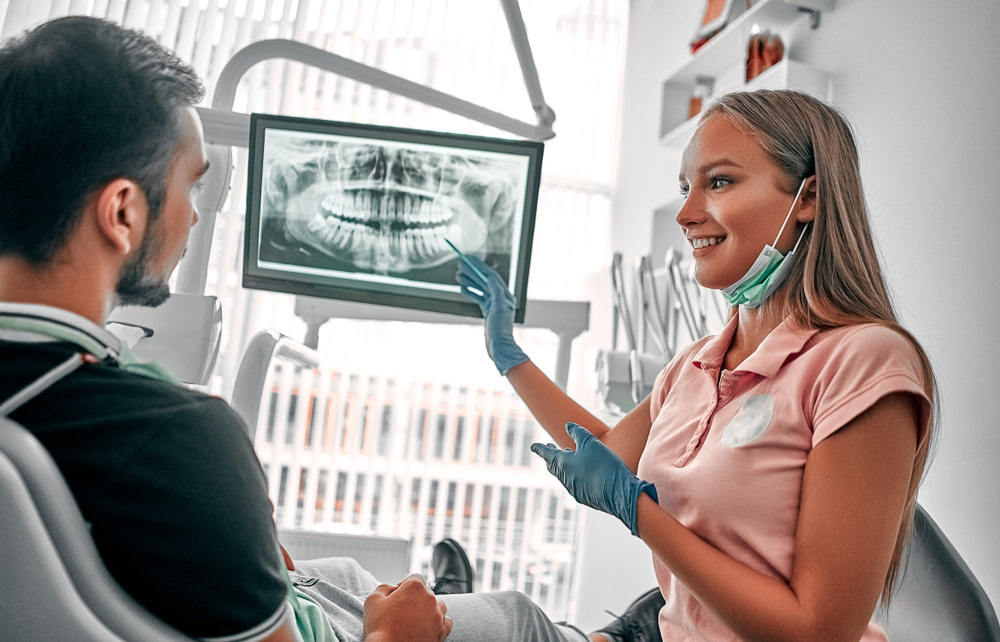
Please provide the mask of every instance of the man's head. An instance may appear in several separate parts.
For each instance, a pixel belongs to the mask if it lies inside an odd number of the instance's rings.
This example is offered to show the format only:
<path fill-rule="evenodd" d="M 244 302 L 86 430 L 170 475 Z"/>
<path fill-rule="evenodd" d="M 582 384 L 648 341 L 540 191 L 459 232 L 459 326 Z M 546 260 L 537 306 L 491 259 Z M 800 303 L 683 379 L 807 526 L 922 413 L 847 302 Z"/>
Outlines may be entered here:
<path fill-rule="evenodd" d="M 0 47 L 0 257 L 11 254 L 39 267 L 49 263 L 66 242 L 89 202 L 115 180 L 134 187 L 131 196 L 145 208 L 145 234 L 139 249 L 129 258 L 120 287 L 123 301 L 155 303 L 140 291 L 143 283 L 163 275 L 147 275 L 143 264 L 153 260 L 164 240 L 163 225 L 155 223 L 170 200 L 168 187 L 187 143 L 201 145 L 198 123 L 191 106 L 200 101 L 205 91 L 192 69 L 146 35 L 96 18 L 69 17 L 48 22 Z"/>
<path fill-rule="evenodd" d="M 123 266 L 116 287 L 119 303 L 125 305 L 158 306 L 169 297 L 168 279 L 184 253 L 189 230 L 199 220 L 194 201 L 208 167 L 205 155 L 201 123 L 193 107 L 180 108 L 181 137 L 176 146 L 164 186 L 162 204 L 155 220 L 148 223 L 140 245 Z M 105 192 L 115 193 L 114 189 L 105 188 Z"/>

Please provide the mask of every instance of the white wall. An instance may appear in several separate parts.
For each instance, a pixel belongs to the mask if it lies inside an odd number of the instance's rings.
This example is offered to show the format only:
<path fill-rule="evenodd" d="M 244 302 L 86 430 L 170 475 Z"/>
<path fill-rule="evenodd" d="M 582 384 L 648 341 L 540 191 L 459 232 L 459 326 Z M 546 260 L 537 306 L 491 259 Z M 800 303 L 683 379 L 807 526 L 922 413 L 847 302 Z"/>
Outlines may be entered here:
<path fill-rule="evenodd" d="M 1000 185 L 1000 129 L 996 120 L 1000 95 L 995 64 L 1000 61 L 999 4 L 993 0 L 967 0 L 957 3 L 934 0 L 835 0 L 835 10 L 824 14 L 819 29 L 788 45 L 795 57 L 834 74 L 834 100 L 855 126 L 863 153 L 863 169 L 876 232 L 904 324 L 922 341 L 935 366 L 942 398 L 939 449 L 918 498 L 946 532 L 995 603 L 1000 605 L 1000 557 L 995 550 L 995 536 L 1000 530 L 1000 503 L 994 494 L 1000 486 L 1000 423 L 995 419 L 997 394 L 989 373 L 1000 356 L 1000 346 L 992 331 L 996 313 L 1000 218 L 995 206 Z M 611 235 L 613 248 L 626 252 L 626 262 L 648 249 L 652 211 L 677 197 L 677 154 L 658 144 L 660 88 L 663 79 L 687 58 L 687 46 L 703 3 L 686 0 L 632 0 L 618 189 Z"/>

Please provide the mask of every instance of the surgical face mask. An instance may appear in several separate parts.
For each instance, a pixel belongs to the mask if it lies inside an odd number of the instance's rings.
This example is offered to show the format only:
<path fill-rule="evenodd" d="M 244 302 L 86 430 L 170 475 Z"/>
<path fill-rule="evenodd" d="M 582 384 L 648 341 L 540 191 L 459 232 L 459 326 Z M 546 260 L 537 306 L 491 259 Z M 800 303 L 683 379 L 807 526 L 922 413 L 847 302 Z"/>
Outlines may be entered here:
<path fill-rule="evenodd" d="M 804 186 L 803 180 L 773 244 L 766 245 L 744 276 L 731 285 L 721 290 L 725 299 L 733 306 L 740 305 L 749 309 L 758 308 L 785 281 L 794 263 L 794 256 L 808 225 L 804 227 L 793 248 L 787 255 L 783 255 L 775 247 L 792 213 Z"/>

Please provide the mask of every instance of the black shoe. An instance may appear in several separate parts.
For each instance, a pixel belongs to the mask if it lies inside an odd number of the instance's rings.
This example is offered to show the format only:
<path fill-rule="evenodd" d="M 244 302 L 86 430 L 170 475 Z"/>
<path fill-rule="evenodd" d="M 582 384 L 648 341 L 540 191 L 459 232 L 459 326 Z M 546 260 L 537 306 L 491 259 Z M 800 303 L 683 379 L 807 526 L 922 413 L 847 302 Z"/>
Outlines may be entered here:
<path fill-rule="evenodd" d="M 603 635 L 612 642 L 662 642 L 658 624 L 658 613 L 665 603 L 658 587 L 646 592 L 632 602 L 623 614 L 601 629 L 594 632 Z"/>
<path fill-rule="evenodd" d="M 432 568 L 435 579 L 432 589 L 435 594 L 457 594 L 473 592 L 474 572 L 470 562 L 462 546 L 455 539 L 447 538 L 435 544 L 432 553 Z"/>

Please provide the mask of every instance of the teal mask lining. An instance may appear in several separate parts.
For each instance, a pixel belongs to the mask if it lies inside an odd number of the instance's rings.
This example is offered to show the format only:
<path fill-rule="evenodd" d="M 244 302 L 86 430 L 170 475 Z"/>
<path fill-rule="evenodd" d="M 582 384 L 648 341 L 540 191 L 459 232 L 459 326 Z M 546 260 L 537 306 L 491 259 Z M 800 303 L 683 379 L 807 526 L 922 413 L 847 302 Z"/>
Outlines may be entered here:
<path fill-rule="evenodd" d="M 755 261 L 744 275 L 735 283 L 721 290 L 722 295 L 731 306 L 742 306 L 751 310 L 762 305 L 785 280 L 794 264 L 795 253 L 806 231 L 808 224 L 802 230 L 793 248 L 787 255 L 783 255 L 774 247 L 788 222 L 804 187 L 805 179 L 800 184 L 793 201 L 773 244 L 765 245 Z"/>
<path fill-rule="evenodd" d="M 174 377 L 160 364 L 153 362 L 142 362 L 122 343 L 117 340 L 115 346 L 104 342 L 77 328 L 62 322 L 32 317 L 11 315 L 9 316 L 0 316 L 0 328 L 26 333 L 72 343 L 100 359 L 112 359 L 124 371 L 179 385 L 178 380 Z"/>

